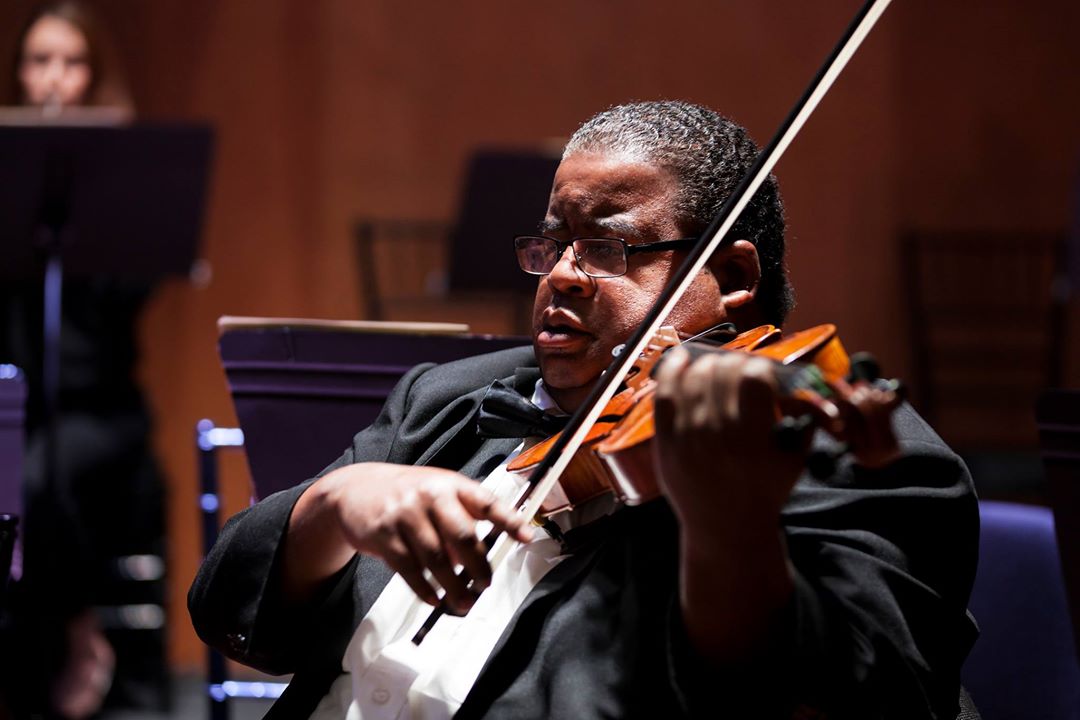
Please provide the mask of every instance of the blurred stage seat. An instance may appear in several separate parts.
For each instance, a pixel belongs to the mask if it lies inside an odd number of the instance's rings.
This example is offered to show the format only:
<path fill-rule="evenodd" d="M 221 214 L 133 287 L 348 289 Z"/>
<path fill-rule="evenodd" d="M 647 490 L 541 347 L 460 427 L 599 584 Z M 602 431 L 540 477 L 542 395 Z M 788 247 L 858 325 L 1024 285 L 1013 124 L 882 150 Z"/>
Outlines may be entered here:
<path fill-rule="evenodd" d="M 1073 621 L 1070 617 L 1051 511 L 1047 508 L 984 500 L 980 505 L 982 528 L 980 539 L 980 562 L 969 608 L 980 626 L 980 636 L 962 671 L 962 681 L 985 720 L 1051 719 L 1056 720 L 1080 720 L 1080 667 L 1073 639 Z"/>
<path fill-rule="evenodd" d="M 416 320 L 466 322 L 483 331 L 528 332 L 529 309 L 537 280 L 519 270 L 511 243 L 513 235 L 534 232 L 544 215 L 552 181 L 559 161 L 557 154 L 529 150 L 479 149 L 469 159 L 456 219 L 448 222 L 410 218 L 389 219 L 361 218 L 355 225 L 356 246 L 365 317 L 374 320 Z"/>

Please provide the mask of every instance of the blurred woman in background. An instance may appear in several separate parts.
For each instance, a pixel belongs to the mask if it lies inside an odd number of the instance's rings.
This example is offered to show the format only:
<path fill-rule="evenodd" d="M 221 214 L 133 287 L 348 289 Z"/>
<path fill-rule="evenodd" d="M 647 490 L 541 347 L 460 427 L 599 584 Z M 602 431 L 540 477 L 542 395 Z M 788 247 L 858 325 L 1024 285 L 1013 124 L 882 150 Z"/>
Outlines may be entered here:
<path fill-rule="evenodd" d="M 72 107 L 104 107 L 132 110 L 132 103 L 125 79 L 110 43 L 106 42 L 103 31 L 95 16 L 85 6 L 70 0 L 39 6 L 23 25 L 16 46 L 3 104 L 49 108 Z"/>
<path fill-rule="evenodd" d="M 3 657 L 7 701 L 16 716 L 87 718 L 100 710 L 105 703 L 146 707 L 164 703 L 164 675 L 160 617 L 141 618 L 142 628 L 158 626 L 157 634 L 131 633 L 130 609 L 162 606 L 163 521 L 161 484 L 149 442 L 150 417 L 135 379 L 137 318 L 151 288 L 143 284 L 100 277 L 65 277 L 61 313 L 60 379 L 55 478 L 46 478 L 46 440 L 42 373 L 43 281 L 39 280 L 0 288 L 0 361 L 22 366 L 29 384 L 25 478 L 24 572 L 13 597 Z M 40 108 L 43 117 L 62 116 L 66 108 L 112 108 L 130 114 L 132 101 L 99 23 L 84 5 L 67 0 L 40 6 L 23 25 L 9 75 L 7 104 Z"/>

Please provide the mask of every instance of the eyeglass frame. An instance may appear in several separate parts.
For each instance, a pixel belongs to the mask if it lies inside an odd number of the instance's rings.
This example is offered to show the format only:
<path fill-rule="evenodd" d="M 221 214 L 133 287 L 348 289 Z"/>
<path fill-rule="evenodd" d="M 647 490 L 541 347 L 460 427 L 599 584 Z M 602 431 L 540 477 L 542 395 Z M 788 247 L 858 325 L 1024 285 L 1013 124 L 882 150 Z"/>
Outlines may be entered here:
<path fill-rule="evenodd" d="M 548 240 L 555 244 L 557 252 L 555 258 L 555 263 L 550 270 L 543 272 L 530 271 L 521 266 L 521 262 L 519 257 L 519 266 L 523 272 L 531 275 L 540 276 L 549 275 L 559 263 L 568 247 L 573 250 L 574 258 L 579 270 L 588 277 L 604 279 L 624 276 L 629 269 L 629 257 L 640 252 L 657 252 L 672 249 L 677 249 L 681 246 L 690 246 L 698 242 L 698 238 L 684 238 L 654 241 L 648 243 L 630 244 L 624 238 L 613 237 L 593 236 L 576 237 L 564 242 L 546 235 L 517 235 L 513 237 L 515 245 L 515 256 L 517 256 L 517 240 L 525 238 L 532 238 Z M 623 258 L 626 268 L 620 273 L 616 274 L 596 275 L 584 269 L 574 243 L 581 240 L 602 240 L 618 242 L 623 247 Z"/>

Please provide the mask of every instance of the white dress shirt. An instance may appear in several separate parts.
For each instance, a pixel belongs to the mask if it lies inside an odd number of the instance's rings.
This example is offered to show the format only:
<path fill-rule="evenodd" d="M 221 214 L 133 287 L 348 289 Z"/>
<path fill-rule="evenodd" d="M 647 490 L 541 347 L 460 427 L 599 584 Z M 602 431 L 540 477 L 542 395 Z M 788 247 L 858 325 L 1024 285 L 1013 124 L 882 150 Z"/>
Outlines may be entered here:
<path fill-rule="evenodd" d="M 393 577 L 356 630 L 343 658 L 343 672 L 311 715 L 312 720 L 431 720 L 451 718 L 465 699 L 488 658 L 521 603 L 537 583 L 564 558 L 559 543 L 539 530 L 531 542 L 515 545 L 502 564 L 493 569 L 492 583 L 478 598 L 473 608 L 463 618 L 443 614 L 418 647 L 410 641 L 429 615 L 433 607 L 421 601 L 398 574 Z M 524 489 L 526 479 L 506 471 L 506 464 L 522 450 L 524 443 L 481 483 L 502 501 L 514 502 Z M 559 410 L 539 380 L 531 400 L 544 410 Z M 573 512 L 559 518 L 564 530 L 576 523 Z M 491 527 L 487 521 L 478 523 L 478 537 L 483 537 Z M 594 502 L 587 508 L 589 518 L 598 515 Z M 614 504 L 605 498 L 606 505 L 601 514 L 609 513 Z"/>

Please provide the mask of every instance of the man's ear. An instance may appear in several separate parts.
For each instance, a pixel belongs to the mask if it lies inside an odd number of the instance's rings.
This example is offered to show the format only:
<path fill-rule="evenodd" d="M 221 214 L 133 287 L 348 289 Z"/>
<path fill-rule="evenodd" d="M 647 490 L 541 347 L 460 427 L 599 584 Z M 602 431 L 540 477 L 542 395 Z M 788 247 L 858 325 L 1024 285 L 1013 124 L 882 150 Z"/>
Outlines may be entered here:
<path fill-rule="evenodd" d="M 755 245 L 744 239 L 740 239 L 720 251 L 710 264 L 719 284 L 725 309 L 730 313 L 736 310 L 746 310 L 754 302 L 761 277 L 761 268 L 758 254 Z"/>

